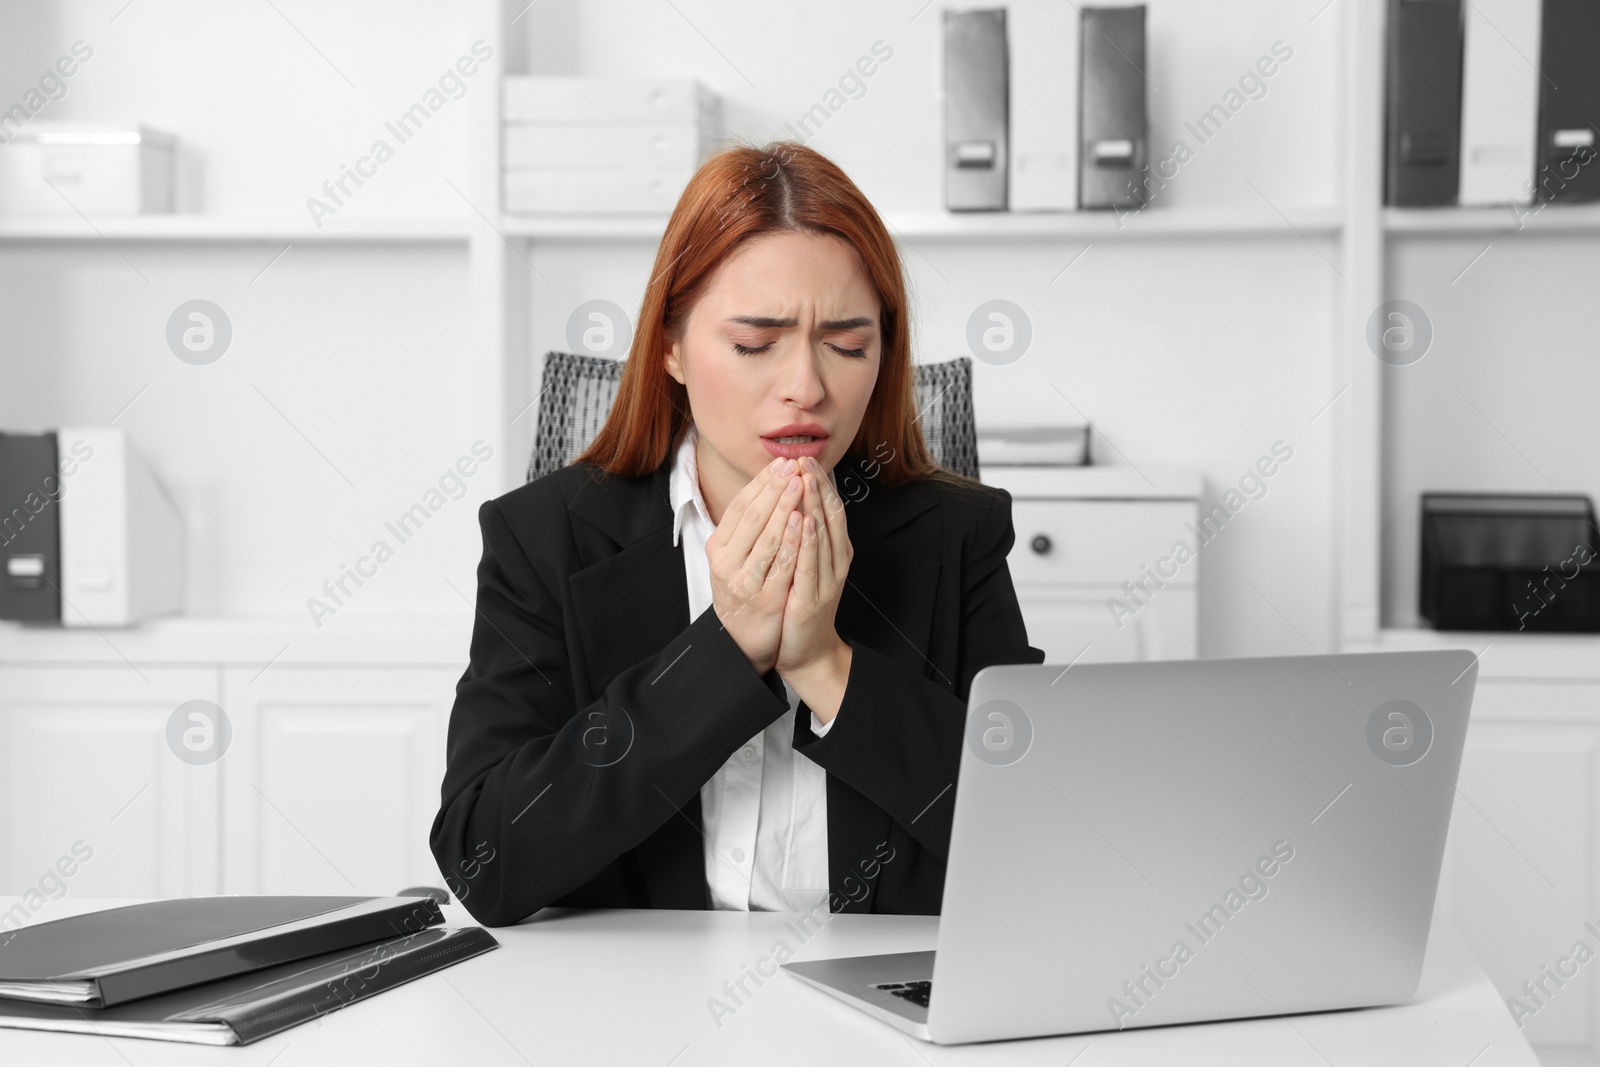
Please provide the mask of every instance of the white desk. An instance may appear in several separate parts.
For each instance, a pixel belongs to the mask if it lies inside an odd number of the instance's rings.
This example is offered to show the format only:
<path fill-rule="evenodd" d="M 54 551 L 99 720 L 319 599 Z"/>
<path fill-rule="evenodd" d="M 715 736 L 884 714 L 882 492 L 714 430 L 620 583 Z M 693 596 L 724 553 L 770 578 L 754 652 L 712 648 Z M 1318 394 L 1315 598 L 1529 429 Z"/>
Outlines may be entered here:
<path fill-rule="evenodd" d="M 668 911 L 559 911 L 516 927 L 492 930 L 502 948 L 249 1046 L 225 1048 L 0 1029 L 0 1064 L 85 1065 L 227 1064 L 241 1067 L 378 1064 L 476 1065 L 565 1064 L 691 1067 L 704 1064 L 905 1064 L 1071 1064 L 1082 1054 L 1081 1067 L 1174 1064 L 1440 1067 L 1537 1067 L 1539 1063 L 1459 932 L 1434 929 L 1418 996 L 1406 1006 L 950 1047 L 923 1044 L 783 972 L 767 980 L 718 1028 L 706 1002 L 784 940 L 800 958 L 933 948 L 937 917 L 835 915 L 805 943 L 785 926 L 789 914 Z M 33 922 L 128 902 L 67 898 L 41 909 Z M 470 922 L 462 908 L 445 908 L 450 923 Z"/>

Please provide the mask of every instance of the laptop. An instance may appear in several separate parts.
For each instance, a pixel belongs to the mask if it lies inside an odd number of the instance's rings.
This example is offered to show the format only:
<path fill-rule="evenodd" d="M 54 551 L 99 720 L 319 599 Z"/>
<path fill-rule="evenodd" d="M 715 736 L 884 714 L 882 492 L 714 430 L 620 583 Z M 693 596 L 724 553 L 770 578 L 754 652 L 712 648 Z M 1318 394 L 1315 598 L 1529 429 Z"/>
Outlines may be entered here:
<path fill-rule="evenodd" d="M 1478 665 L 1470 650 L 1421 651 L 1069 665 L 997 665 L 980 669 L 971 683 L 937 942 L 933 951 L 785 962 L 782 969 L 920 1039 L 950 1044 L 1395 1004 L 1409 1000 L 1419 983 Z"/>

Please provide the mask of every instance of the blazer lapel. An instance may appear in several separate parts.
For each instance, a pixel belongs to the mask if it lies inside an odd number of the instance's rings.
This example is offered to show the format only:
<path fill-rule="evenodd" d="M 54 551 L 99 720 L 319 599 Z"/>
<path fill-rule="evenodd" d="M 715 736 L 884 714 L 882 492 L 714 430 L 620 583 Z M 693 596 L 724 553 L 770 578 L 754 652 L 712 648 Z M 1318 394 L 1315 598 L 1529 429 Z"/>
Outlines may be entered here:
<path fill-rule="evenodd" d="M 911 520 L 933 506 L 936 498 L 924 488 L 914 485 L 888 489 L 870 479 L 862 465 L 847 457 L 835 472 L 845 510 L 848 532 L 854 553 L 835 621 L 840 637 L 856 639 L 920 674 L 929 666 L 926 657 L 941 566 L 934 543 L 921 531 L 908 526 Z"/>
<path fill-rule="evenodd" d="M 608 476 L 601 482 L 584 481 L 568 509 L 596 532 L 577 536 L 580 561 L 585 565 L 570 578 L 586 675 L 596 696 L 606 681 L 666 644 L 690 623 L 682 545 L 671 544 L 672 516 L 665 468 L 642 478 L 624 479 Z"/>
<path fill-rule="evenodd" d="M 670 460 L 651 475 L 629 479 L 612 476 L 584 481 L 568 509 L 590 528 L 577 536 L 580 559 L 587 564 L 569 579 L 584 662 L 578 666 L 587 677 L 591 699 L 618 673 L 662 648 L 691 623 L 682 545 L 673 545 L 669 482 Z M 698 792 L 632 851 L 635 868 L 624 875 L 642 881 L 647 907 L 706 910 L 712 904 L 703 861 L 703 815 Z"/>
<path fill-rule="evenodd" d="M 836 616 L 836 628 L 842 638 L 852 639 L 899 663 L 921 677 L 930 667 L 927 654 L 941 569 L 929 532 L 908 524 L 934 504 L 933 494 L 915 484 L 888 490 L 869 477 L 870 466 L 846 458 L 835 471 L 854 554 Z M 865 872 L 877 869 L 878 844 L 888 839 L 892 821 L 887 813 L 837 777 L 827 777 L 829 885 L 841 904 L 840 911 L 873 912 L 878 878 L 867 878 Z"/>

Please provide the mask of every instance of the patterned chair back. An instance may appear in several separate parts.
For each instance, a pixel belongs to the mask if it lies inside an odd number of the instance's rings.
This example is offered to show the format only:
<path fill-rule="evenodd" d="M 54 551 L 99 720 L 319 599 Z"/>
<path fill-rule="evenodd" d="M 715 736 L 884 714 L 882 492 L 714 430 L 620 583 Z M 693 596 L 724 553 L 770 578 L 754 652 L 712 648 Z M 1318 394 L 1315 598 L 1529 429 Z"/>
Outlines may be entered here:
<path fill-rule="evenodd" d="M 536 431 L 526 477 L 528 482 L 570 464 L 594 440 L 608 417 L 618 391 L 624 361 L 549 350 L 545 357 Z M 914 389 L 923 435 L 933 459 L 945 468 L 977 479 L 978 473 L 975 426 L 972 400 L 971 357 L 963 356 L 945 362 L 913 365 Z"/>

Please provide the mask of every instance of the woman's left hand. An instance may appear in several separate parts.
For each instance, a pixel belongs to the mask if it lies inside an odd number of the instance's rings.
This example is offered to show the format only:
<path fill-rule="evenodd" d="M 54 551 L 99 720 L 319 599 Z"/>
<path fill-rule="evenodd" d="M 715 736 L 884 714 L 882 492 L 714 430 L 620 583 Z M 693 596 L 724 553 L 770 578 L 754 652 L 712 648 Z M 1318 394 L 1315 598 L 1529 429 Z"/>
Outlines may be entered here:
<path fill-rule="evenodd" d="M 776 668 L 781 673 L 800 673 L 837 654 L 844 642 L 835 628 L 835 617 L 853 555 L 842 502 L 826 473 L 813 458 L 801 460 L 802 499 L 799 513 L 804 516 L 796 564 L 785 608 Z"/>

